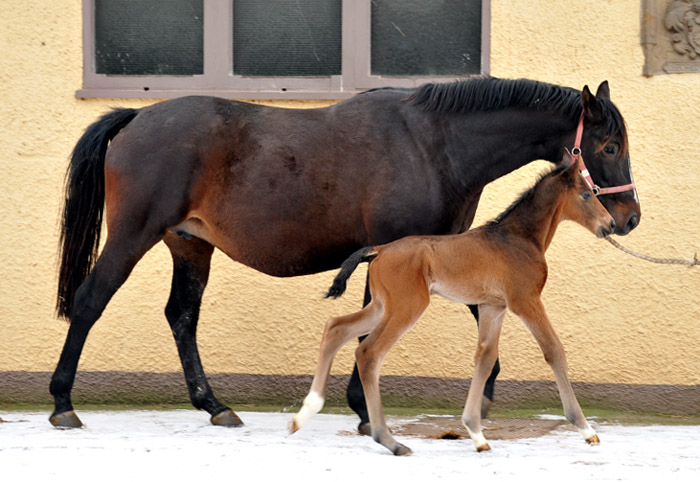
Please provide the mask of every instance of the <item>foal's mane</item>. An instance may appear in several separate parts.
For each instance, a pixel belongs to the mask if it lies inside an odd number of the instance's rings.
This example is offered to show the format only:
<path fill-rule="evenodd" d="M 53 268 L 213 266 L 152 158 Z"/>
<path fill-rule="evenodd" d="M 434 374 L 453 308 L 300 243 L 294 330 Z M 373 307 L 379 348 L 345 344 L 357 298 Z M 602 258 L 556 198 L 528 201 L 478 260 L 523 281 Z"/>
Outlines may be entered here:
<path fill-rule="evenodd" d="M 536 181 L 533 186 L 524 191 L 513 203 L 495 218 L 484 225 L 484 227 L 492 227 L 498 225 L 514 211 L 517 206 L 532 198 L 539 185 L 547 178 L 557 175 L 568 168 L 568 166 L 560 164 L 552 169 L 541 174 Z"/>
<path fill-rule="evenodd" d="M 406 100 L 410 104 L 420 106 L 426 111 L 446 113 L 464 113 L 472 111 L 491 111 L 514 107 L 554 112 L 573 120 L 578 119 L 582 109 L 581 92 L 572 88 L 526 79 L 503 79 L 492 77 L 481 77 L 446 83 L 428 83 L 417 88 Z M 604 129 L 609 137 L 619 133 L 626 139 L 626 131 L 623 118 L 608 98 L 597 98 L 604 111 Z"/>

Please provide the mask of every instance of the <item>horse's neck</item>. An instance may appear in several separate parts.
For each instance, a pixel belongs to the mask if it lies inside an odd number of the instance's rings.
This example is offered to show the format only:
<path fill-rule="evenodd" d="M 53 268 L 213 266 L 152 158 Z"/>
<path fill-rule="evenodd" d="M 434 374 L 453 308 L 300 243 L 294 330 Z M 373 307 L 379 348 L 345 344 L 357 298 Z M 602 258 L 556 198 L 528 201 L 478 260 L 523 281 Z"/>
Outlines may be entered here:
<path fill-rule="evenodd" d="M 554 162 L 560 159 L 564 139 L 571 133 L 571 121 L 548 114 L 539 112 L 530 114 L 523 112 L 512 113 L 505 110 L 479 114 L 474 117 L 452 116 L 450 130 L 453 134 L 447 141 L 461 178 L 466 181 L 465 186 L 467 193 L 481 188 L 491 182 L 538 159 Z M 475 158 L 474 152 L 483 153 L 479 158 Z"/>

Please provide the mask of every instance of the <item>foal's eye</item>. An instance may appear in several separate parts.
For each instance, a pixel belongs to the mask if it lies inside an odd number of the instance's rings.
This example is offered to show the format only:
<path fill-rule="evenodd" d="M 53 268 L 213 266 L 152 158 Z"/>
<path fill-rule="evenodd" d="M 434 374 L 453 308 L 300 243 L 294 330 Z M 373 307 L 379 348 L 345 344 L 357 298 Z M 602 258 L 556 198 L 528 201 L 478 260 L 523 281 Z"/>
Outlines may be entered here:
<path fill-rule="evenodd" d="M 609 155 L 614 156 L 618 153 L 618 145 L 612 143 L 607 145 L 604 148 L 604 152 Z"/>
<path fill-rule="evenodd" d="M 589 191 L 583 191 L 585 192 L 581 193 L 581 197 L 582 197 L 584 201 L 588 201 L 591 197 L 591 192 Z"/>

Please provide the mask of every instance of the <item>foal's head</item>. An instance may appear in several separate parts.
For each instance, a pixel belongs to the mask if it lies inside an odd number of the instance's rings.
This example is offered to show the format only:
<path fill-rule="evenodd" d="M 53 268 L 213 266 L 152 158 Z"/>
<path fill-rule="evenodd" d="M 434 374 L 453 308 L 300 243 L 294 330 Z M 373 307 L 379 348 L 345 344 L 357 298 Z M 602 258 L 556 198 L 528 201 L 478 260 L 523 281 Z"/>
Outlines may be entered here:
<path fill-rule="evenodd" d="M 561 176 L 566 186 L 563 196 L 562 218 L 574 221 L 582 225 L 600 238 L 609 236 L 615 229 L 615 221 L 598 199 L 581 173 L 579 163 L 573 161 L 571 154 L 567 152 L 562 163 L 566 166 L 557 177 Z"/>

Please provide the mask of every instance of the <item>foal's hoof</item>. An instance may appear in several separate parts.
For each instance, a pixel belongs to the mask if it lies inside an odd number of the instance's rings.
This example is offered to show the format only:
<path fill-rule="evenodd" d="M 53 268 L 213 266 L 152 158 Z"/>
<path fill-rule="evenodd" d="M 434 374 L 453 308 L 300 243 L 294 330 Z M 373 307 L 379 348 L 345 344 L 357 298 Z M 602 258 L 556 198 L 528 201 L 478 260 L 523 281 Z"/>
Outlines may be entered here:
<path fill-rule="evenodd" d="M 362 435 L 372 436 L 371 435 L 371 426 L 369 422 L 365 423 L 360 423 L 358 426 L 358 432 Z"/>
<path fill-rule="evenodd" d="M 401 444 L 397 444 L 393 450 L 394 455 L 399 456 L 405 456 L 410 455 L 412 454 L 412 450 L 406 446 Z"/>
<path fill-rule="evenodd" d="M 476 447 L 477 452 L 481 452 L 490 451 L 491 449 L 491 447 L 487 444 L 489 443 L 484 443 Z"/>
<path fill-rule="evenodd" d="M 590 437 L 585 440 L 589 445 L 596 445 L 600 444 L 600 440 L 597 434 L 594 435 Z"/>
<path fill-rule="evenodd" d="M 213 425 L 231 427 L 239 427 L 244 425 L 241 419 L 230 409 L 227 409 L 211 417 L 211 422 Z"/>
<path fill-rule="evenodd" d="M 300 429 L 299 425 L 297 423 L 296 416 L 289 421 L 288 426 L 288 430 L 290 435 L 293 434 Z"/>
<path fill-rule="evenodd" d="M 55 427 L 60 428 L 80 428 L 84 426 L 81 421 L 73 410 L 68 411 L 57 414 L 53 413 L 49 419 L 50 423 Z"/>

